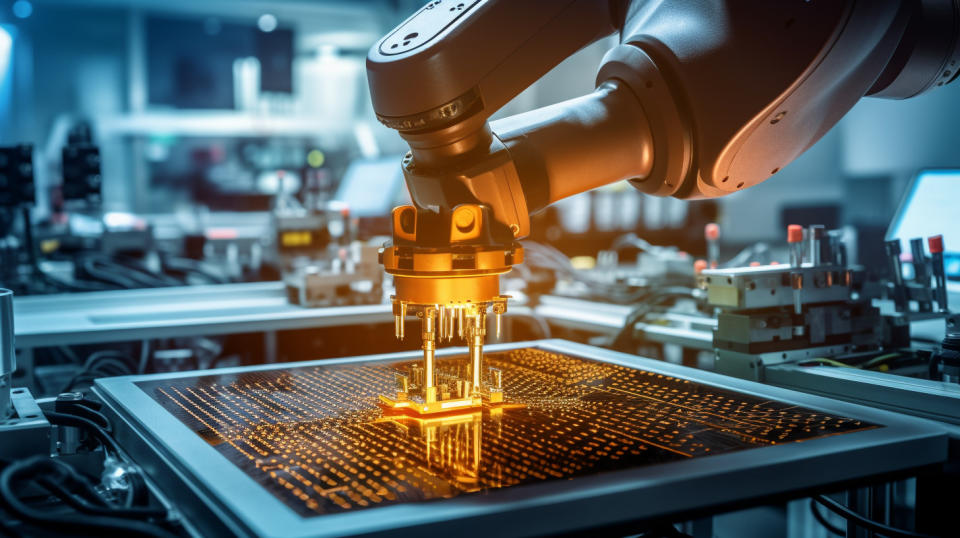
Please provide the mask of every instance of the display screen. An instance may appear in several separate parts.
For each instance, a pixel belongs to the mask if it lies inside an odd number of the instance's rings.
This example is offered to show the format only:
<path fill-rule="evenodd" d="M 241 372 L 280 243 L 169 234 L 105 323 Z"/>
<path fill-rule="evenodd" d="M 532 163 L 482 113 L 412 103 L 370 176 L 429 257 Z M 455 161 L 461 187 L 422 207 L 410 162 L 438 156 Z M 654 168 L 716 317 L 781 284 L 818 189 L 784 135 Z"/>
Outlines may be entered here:
<path fill-rule="evenodd" d="M 957 202 L 960 198 L 960 170 L 931 170 L 920 173 L 914 180 L 904 198 L 887 234 L 887 239 L 900 239 L 902 252 L 910 252 L 909 240 L 913 238 L 922 238 L 926 249 L 927 237 L 943 234 L 944 242 L 945 271 L 948 277 L 960 278 L 960 236 L 957 232 Z"/>
<path fill-rule="evenodd" d="M 386 415 L 378 405 L 379 395 L 395 391 L 395 373 L 411 366 L 411 361 L 320 365 L 138 382 L 138 386 L 241 470 L 303 517 L 476 494 L 517 485 L 569 479 L 600 473 L 812 439 L 878 427 L 871 424 L 638 369 L 530 348 L 487 354 L 484 365 L 501 369 L 505 406 L 428 420 Z M 438 359 L 438 377 L 442 379 L 468 367 L 466 356 Z"/>
<path fill-rule="evenodd" d="M 347 170 L 334 199 L 347 203 L 352 215 L 358 217 L 373 217 L 389 215 L 393 207 L 409 201 L 403 186 L 403 177 L 401 169 L 401 156 L 392 156 L 384 158 L 371 160 L 358 160 L 353 162 Z"/>

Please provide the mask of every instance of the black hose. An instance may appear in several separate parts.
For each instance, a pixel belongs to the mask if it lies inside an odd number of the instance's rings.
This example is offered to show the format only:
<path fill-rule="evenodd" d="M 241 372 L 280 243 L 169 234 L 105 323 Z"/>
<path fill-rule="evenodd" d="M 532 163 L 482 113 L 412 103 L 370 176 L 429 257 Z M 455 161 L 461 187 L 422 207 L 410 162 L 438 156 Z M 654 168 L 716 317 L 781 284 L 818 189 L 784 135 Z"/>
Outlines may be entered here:
<path fill-rule="evenodd" d="M 110 264 L 124 268 L 140 274 L 152 281 L 159 287 L 181 286 L 186 283 L 181 280 L 166 274 L 161 271 L 155 271 L 148 267 L 146 263 L 139 259 L 127 256 L 118 255 L 108 261 Z"/>
<path fill-rule="evenodd" d="M 196 274 L 214 284 L 228 283 L 229 279 L 221 275 L 216 274 L 204 267 L 202 263 L 192 259 L 187 258 L 165 257 L 162 261 L 165 270 L 177 272 L 185 274 Z"/>
<path fill-rule="evenodd" d="M 818 495 L 812 498 L 824 507 L 847 520 L 849 524 L 854 524 L 868 530 L 894 538 L 936 538 L 930 535 L 895 528 L 869 519 L 855 512 L 849 508 L 834 500 L 823 495 Z"/>
<path fill-rule="evenodd" d="M 846 531 L 837 527 L 828 521 L 824 515 L 820 512 L 816 500 L 811 499 L 810 504 L 810 509 L 816 521 L 830 533 L 839 536 L 846 536 Z"/>
<path fill-rule="evenodd" d="M 150 362 L 151 352 L 151 344 L 150 340 L 144 340 L 141 344 L 139 362 L 136 371 L 137 374 L 144 374 L 147 370 Z"/>
<path fill-rule="evenodd" d="M 72 403 L 58 402 L 58 412 L 63 412 L 81 417 L 89 420 L 95 423 L 109 433 L 112 428 L 106 416 L 98 411 L 89 408 L 85 406 Z M 69 409 L 62 409 L 60 406 L 69 407 Z"/>
<path fill-rule="evenodd" d="M 115 533 L 126 536 L 145 536 L 155 538 L 173 538 L 174 535 L 152 524 L 142 521 L 99 515 L 65 514 L 51 514 L 28 506 L 16 495 L 13 486 L 14 482 L 24 479 L 33 479 L 40 472 L 53 473 L 59 481 L 73 482 L 77 477 L 71 476 L 45 456 L 38 456 L 30 459 L 16 462 L 10 465 L 0 473 L 0 496 L 9 508 L 19 519 L 68 534 L 75 534 L 85 532 Z"/>
<path fill-rule="evenodd" d="M 24 230 L 24 240 L 32 273 L 44 283 L 62 290 L 71 291 L 102 291 L 104 288 L 83 283 L 72 283 L 63 281 L 53 277 L 44 272 L 40 267 L 36 251 L 36 247 L 34 241 L 32 224 L 29 207 L 22 208 L 22 215 Z"/>
<path fill-rule="evenodd" d="M 130 358 L 124 354 L 114 350 L 102 350 L 93 353 L 87 358 L 79 372 L 66 384 L 60 392 L 69 392 L 82 380 L 86 380 L 116 375 L 126 375 L 134 373 L 135 366 Z"/>
<path fill-rule="evenodd" d="M 40 477 L 36 479 L 38 483 L 76 510 L 91 514 L 136 519 L 147 519 L 151 518 L 160 519 L 167 517 L 166 511 L 161 509 L 141 507 L 134 507 L 124 508 L 111 506 L 98 496 L 90 484 L 84 484 L 80 489 L 86 494 L 83 496 L 73 493 L 57 482 L 45 477 Z"/>
<path fill-rule="evenodd" d="M 623 326 L 610 343 L 611 349 L 627 352 L 631 350 L 629 345 L 633 338 L 634 325 L 641 320 L 658 306 L 669 300 L 688 298 L 698 300 L 700 299 L 695 288 L 672 287 L 659 290 L 645 297 L 637 307 L 627 315 Z"/>
<path fill-rule="evenodd" d="M 116 455 L 120 453 L 120 448 L 116 441 L 101 427 L 91 420 L 75 415 L 48 411 L 43 414 L 51 424 L 76 427 L 83 429 L 90 433 L 100 441 L 104 448 Z"/>
<path fill-rule="evenodd" d="M 130 289 L 142 287 L 141 283 L 123 274 L 119 274 L 100 267 L 100 260 L 93 258 L 83 259 L 82 266 L 85 272 L 94 279 L 125 289 Z"/>

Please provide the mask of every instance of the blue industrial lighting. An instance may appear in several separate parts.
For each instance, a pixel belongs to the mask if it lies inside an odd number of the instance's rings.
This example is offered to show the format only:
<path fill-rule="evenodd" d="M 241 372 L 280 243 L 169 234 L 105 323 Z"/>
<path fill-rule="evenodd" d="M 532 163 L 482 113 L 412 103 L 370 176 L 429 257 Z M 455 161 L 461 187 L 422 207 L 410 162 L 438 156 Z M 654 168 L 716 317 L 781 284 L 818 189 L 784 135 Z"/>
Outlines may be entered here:
<path fill-rule="evenodd" d="M 272 14 L 267 13 L 262 15 L 258 18 L 257 24 L 259 29 L 264 32 L 271 32 L 277 28 L 278 22 L 276 17 Z"/>
<path fill-rule="evenodd" d="M 12 113 L 11 103 L 12 95 L 12 87 L 11 74 L 12 68 L 11 61 L 13 54 L 13 46 L 16 35 L 16 28 L 11 26 L 0 24 L 0 126 L 10 125 L 9 124 Z M 4 133 L 0 132 L 0 139 L 4 138 Z"/>
<path fill-rule="evenodd" d="M 13 13 L 17 18 L 24 19 L 30 17 L 33 12 L 33 7 L 32 3 L 28 0 L 18 0 L 13 3 L 12 8 Z"/>
<path fill-rule="evenodd" d="M 2 25 L 0 25 L 0 82 L 1 84 L 4 80 L 10 60 L 12 51 L 13 37 L 10 31 Z"/>

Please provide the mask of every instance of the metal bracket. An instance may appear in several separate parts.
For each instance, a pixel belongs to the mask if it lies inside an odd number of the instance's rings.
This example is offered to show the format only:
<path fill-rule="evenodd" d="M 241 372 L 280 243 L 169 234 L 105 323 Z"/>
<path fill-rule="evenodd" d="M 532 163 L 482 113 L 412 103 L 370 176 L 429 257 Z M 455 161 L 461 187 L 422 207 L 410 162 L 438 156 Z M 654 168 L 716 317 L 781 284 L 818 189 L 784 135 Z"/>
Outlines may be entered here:
<path fill-rule="evenodd" d="M 7 459 L 17 459 L 33 455 L 51 453 L 51 427 L 37 403 L 27 388 L 16 388 L 11 391 L 11 397 L 14 413 L 9 419 L 0 421 L 0 457 Z"/>

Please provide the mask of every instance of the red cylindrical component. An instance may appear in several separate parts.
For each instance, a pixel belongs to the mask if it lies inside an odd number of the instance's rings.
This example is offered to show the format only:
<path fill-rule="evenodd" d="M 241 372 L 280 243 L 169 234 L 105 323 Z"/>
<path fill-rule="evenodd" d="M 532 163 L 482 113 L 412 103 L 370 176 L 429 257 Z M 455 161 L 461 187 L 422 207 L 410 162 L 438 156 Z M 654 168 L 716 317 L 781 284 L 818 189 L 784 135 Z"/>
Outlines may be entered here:
<path fill-rule="evenodd" d="M 719 226 L 715 223 L 710 223 L 705 226 L 705 236 L 707 240 L 715 240 L 719 239 L 720 235 L 720 231 Z"/>
<path fill-rule="evenodd" d="M 943 242 L 943 235 L 936 235 L 934 236 L 928 237 L 928 247 L 931 254 L 937 253 L 941 253 L 944 251 Z"/>
<path fill-rule="evenodd" d="M 706 269 L 708 265 L 707 260 L 699 259 L 694 262 L 694 270 L 696 275 L 702 274 L 702 271 Z"/>
<path fill-rule="evenodd" d="M 800 225 L 792 224 L 787 227 L 787 237 L 788 243 L 795 243 L 803 241 L 803 227 Z"/>

